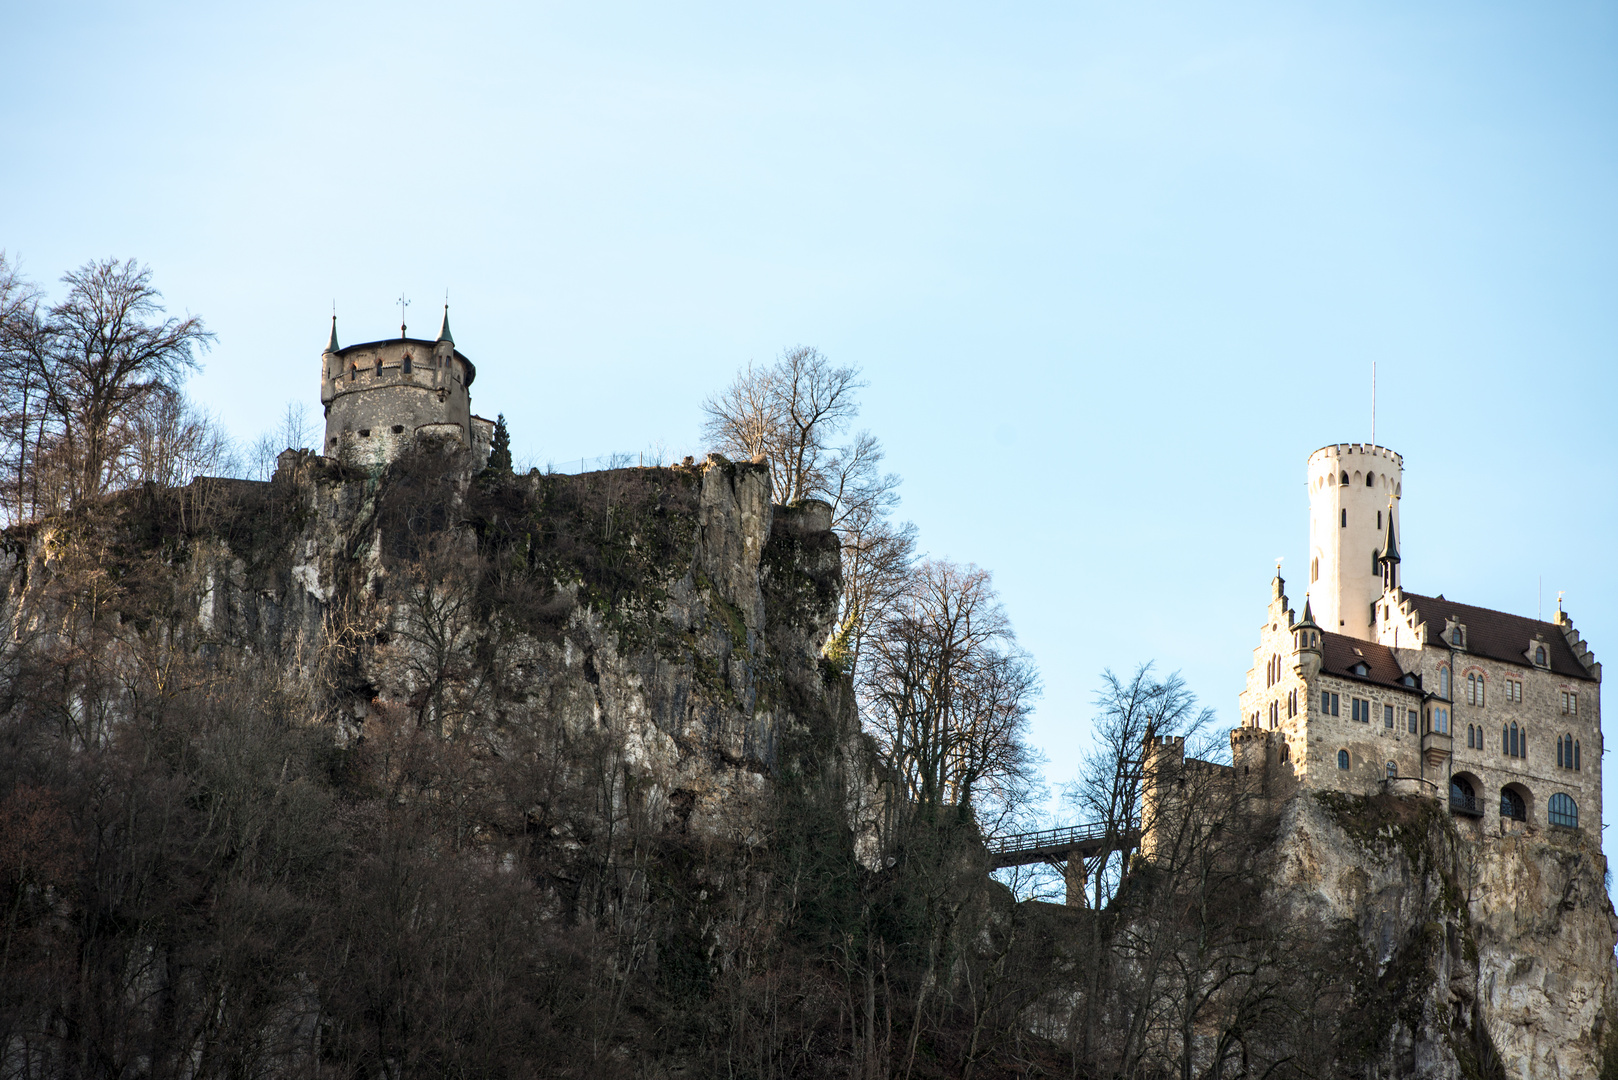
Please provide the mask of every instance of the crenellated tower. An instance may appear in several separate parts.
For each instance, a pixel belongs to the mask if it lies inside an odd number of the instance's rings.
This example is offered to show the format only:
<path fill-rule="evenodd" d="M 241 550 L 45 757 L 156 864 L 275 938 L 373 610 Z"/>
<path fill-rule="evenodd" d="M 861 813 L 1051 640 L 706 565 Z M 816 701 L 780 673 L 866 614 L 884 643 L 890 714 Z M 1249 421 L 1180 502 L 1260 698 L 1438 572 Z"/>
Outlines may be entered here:
<path fill-rule="evenodd" d="M 1397 569 L 1398 553 L 1393 545 L 1402 490 L 1402 456 L 1385 447 L 1358 443 L 1344 443 L 1325 446 L 1310 455 L 1307 468 L 1310 506 L 1310 596 L 1312 610 L 1322 629 L 1368 641 L 1375 638 L 1373 607 L 1384 591 L 1384 577 Z M 1391 552 L 1391 563 L 1383 557 Z"/>

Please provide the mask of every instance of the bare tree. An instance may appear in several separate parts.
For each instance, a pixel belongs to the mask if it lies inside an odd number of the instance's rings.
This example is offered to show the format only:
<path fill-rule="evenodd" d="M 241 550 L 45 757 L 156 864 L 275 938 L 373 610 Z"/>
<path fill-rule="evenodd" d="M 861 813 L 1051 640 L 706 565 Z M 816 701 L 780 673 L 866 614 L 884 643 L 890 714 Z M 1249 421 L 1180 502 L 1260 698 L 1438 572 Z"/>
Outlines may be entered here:
<path fill-rule="evenodd" d="M 890 518 L 898 502 L 898 475 L 882 471 L 884 453 L 879 440 L 868 431 L 847 432 L 859 411 L 857 392 L 865 386 L 856 367 L 837 367 L 815 348 L 801 346 L 788 350 L 771 366 L 747 365 L 726 390 L 704 402 L 704 435 L 722 454 L 741 458 L 765 457 L 770 465 L 775 500 L 787 505 L 814 497 L 832 505 L 832 524 L 842 540 L 844 585 L 840 626 L 827 651 L 848 670 L 856 670 L 866 631 L 881 620 L 906 579 L 915 556 L 914 526 L 895 524 Z"/>
<path fill-rule="evenodd" d="M 858 684 L 867 716 L 890 765 L 910 800 L 924 809 L 954 804 L 963 816 L 989 809 L 996 817 L 1020 803 L 1036 779 L 1035 760 L 1024 739 L 1029 712 L 1040 687 L 1032 659 L 1020 647 L 986 570 L 932 559 L 917 567 L 890 615 L 874 630 L 868 644 L 870 661 Z"/>
<path fill-rule="evenodd" d="M 267 480 L 274 475 L 280 453 L 287 449 L 305 449 L 317 435 L 314 425 L 309 419 L 307 407 L 300 401 L 288 401 L 277 427 L 261 435 L 250 447 L 245 464 L 250 479 Z"/>
<path fill-rule="evenodd" d="M 1113 841 L 1091 859 L 1087 869 L 1096 909 L 1106 905 L 1118 885 L 1130 833 L 1143 827 L 1140 814 L 1145 769 L 1144 748 L 1159 736 L 1193 737 L 1213 723 L 1215 713 L 1210 707 L 1197 708 L 1197 698 L 1177 672 L 1159 679 L 1153 672 L 1154 663 L 1146 661 L 1126 680 L 1109 669 L 1102 673 L 1103 686 L 1095 698 L 1095 745 L 1083 760 L 1078 778 L 1066 787 L 1063 800 L 1086 822 L 1104 822 Z"/>
<path fill-rule="evenodd" d="M 167 486 L 181 486 L 200 476 L 223 476 L 238 472 L 239 464 L 232 441 L 213 418 L 175 392 L 153 393 L 122 422 L 118 440 L 128 446 L 123 477 L 127 483 L 155 483 Z"/>

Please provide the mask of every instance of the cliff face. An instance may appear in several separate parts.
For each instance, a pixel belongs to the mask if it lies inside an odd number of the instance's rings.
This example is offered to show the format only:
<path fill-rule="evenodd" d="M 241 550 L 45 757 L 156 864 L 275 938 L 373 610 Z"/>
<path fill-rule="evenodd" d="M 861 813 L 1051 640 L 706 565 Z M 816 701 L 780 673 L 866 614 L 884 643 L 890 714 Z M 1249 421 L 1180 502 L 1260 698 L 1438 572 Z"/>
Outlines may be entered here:
<path fill-rule="evenodd" d="M 767 467 L 712 458 L 694 467 L 617 470 L 598 474 L 469 479 L 432 452 L 404 458 L 379 479 L 312 455 L 287 453 L 273 482 L 201 481 L 186 492 L 137 492 L 93 530 L 55 525 L 12 540 L 0 569 L 3 615 L 19 641 L 35 628 L 66 633 L 62 580 L 90 544 L 111 584 L 117 630 L 102 643 L 109 665 L 150 641 L 154 620 L 167 641 L 210 658 L 221 671 L 254 660 L 309 723 L 329 724 L 339 746 L 402 719 L 497 755 L 510 750 L 510 734 L 543 722 L 576 748 L 588 743 L 620 765 L 622 785 L 609 799 L 644 825 L 746 838 L 771 775 L 789 756 L 815 744 L 833 769 L 840 749 L 858 750 L 844 680 L 820 662 L 819 647 L 835 621 L 840 584 L 839 551 L 825 504 L 772 507 Z"/>
<path fill-rule="evenodd" d="M 1618 927 L 1604 884 L 1605 864 L 1597 839 L 1581 831 L 1519 827 L 1505 835 L 1482 835 L 1471 820 L 1456 819 L 1435 799 L 1302 794 L 1288 801 L 1282 813 L 1273 890 L 1290 916 L 1325 933 L 1346 930 L 1345 973 L 1354 983 L 1364 1064 L 1375 1077 L 1595 1077 L 1603 1074 L 1603 1049 L 1610 1035 L 1605 1011 L 1613 993 L 1613 949 Z"/>

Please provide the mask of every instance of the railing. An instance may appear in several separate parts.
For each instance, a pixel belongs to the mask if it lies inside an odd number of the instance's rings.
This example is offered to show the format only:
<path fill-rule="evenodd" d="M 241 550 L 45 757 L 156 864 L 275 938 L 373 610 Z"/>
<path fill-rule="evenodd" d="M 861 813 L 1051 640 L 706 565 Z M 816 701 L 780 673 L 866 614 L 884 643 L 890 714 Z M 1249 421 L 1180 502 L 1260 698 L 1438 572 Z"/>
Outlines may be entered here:
<path fill-rule="evenodd" d="M 1001 855 L 1029 851 L 1061 851 L 1106 838 L 1111 830 L 1105 821 L 1090 824 L 1005 835 L 989 840 L 986 845 L 990 855 Z M 1124 837 L 1119 837 L 1122 846 Z"/>
<path fill-rule="evenodd" d="M 1454 812 L 1470 816 L 1480 817 L 1484 816 L 1484 805 L 1482 801 L 1474 797 L 1461 794 L 1451 791 L 1449 799 L 1450 807 Z"/>

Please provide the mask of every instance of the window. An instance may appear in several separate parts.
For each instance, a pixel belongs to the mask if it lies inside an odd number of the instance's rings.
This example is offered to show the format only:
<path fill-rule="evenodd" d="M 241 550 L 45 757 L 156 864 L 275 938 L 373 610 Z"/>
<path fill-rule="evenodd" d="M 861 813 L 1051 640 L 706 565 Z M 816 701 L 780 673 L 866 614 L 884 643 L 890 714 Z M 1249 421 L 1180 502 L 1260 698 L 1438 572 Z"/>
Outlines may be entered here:
<path fill-rule="evenodd" d="M 1272 701 L 1269 706 L 1269 725 L 1272 730 L 1278 726 L 1279 714 L 1279 701 Z"/>
<path fill-rule="evenodd" d="M 1395 724 L 1395 709 L 1393 705 L 1389 704 L 1384 704 L 1383 709 L 1383 724 L 1385 728 L 1390 730 L 1394 728 Z"/>
<path fill-rule="evenodd" d="M 1357 722 L 1368 723 L 1370 719 L 1370 702 L 1364 699 L 1352 698 L 1351 703 L 1352 719 Z"/>
<path fill-rule="evenodd" d="M 1452 777 L 1450 784 L 1450 800 L 1452 808 L 1481 816 L 1482 808 L 1477 802 L 1474 790 L 1471 785 L 1466 779 L 1458 777 Z"/>
<path fill-rule="evenodd" d="M 1379 510 L 1377 513 L 1377 529 L 1380 531 L 1382 527 L 1382 511 Z"/>
<path fill-rule="evenodd" d="M 404 425 L 393 425 L 391 429 L 393 434 L 402 434 L 404 430 Z"/>
<path fill-rule="evenodd" d="M 1547 655 L 1545 647 L 1542 645 L 1536 647 L 1535 654 L 1535 664 L 1542 667 L 1547 666 Z"/>
<path fill-rule="evenodd" d="M 1516 722 L 1512 722 L 1509 726 L 1502 726 L 1502 752 L 1510 757 L 1522 759 L 1526 759 L 1526 727 L 1520 728 Z"/>
<path fill-rule="evenodd" d="M 1349 483 L 1349 477 L 1346 470 L 1341 473 L 1340 480 L 1341 486 L 1347 486 Z"/>
<path fill-rule="evenodd" d="M 1287 714 L 1290 719 L 1297 716 L 1297 690 L 1289 691 L 1288 699 Z"/>
<path fill-rule="evenodd" d="M 1501 789 L 1501 817 L 1521 821 L 1526 821 L 1526 807 L 1523 799 L 1518 793 L 1509 789 Z"/>
<path fill-rule="evenodd" d="M 1319 575 L 1319 560 L 1318 557 L 1311 559 L 1311 575 L 1310 577 L 1311 583 L 1318 581 Z"/>
<path fill-rule="evenodd" d="M 1323 715 L 1339 716 L 1339 695 L 1323 690 L 1321 694 L 1321 711 Z"/>
<path fill-rule="evenodd" d="M 1448 666 L 1441 666 L 1439 669 L 1439 681 L 1438 696 L 1445 700 L 1450 700 L 1450 686 L 1449 682 L 1450 674 Z"/>
<path fill-rule="evenodd" d="M 408 375 L 412 374 L 412 356 L 408 353 L 403 357 L 402 368 L 403 374 Z"/>
<path fill-rule="evenodd" d="M 1378 550 L 1374 548 L 1371 551 L 1371 572 L 1374 576 L 1380 573 L 1380 555 Z"/>
<path fill-rule="evenodd" d="M 1467 677 L 1467 699 L 1469 704 L 1482 708 L 1485 704 L 1485 676 L 1481 673 L 1469 673 Z"/>
<path fill-rule="evenodd" d="M 1562 708 L 1561 710 L 1564 715 L 1577 716 L 1577 694 L 1574 692 L 1563 692 L 1561 696 L 1562 700 Z"/>
<path fill-rule="evenodd" d="M 1507 701 L 1520 703 L 1522 700 L 1522 684 L 1520 680 L 1508 679 L 1505 682 L 1505 692 Z"/>
<path fill-rule="evenodd" d="M 1580 743 L 1569 734 L 1565 734 L 1557 738 L 1557 763 L 1558 767 L 1570 770 L 1580 770 Z"/>
<path fill-rule="evenodd" d="M 1340 527 L 1346 528 L 1346 508 L 1341 510 L 1341 514 Z"/>
<path fill-rule="evenodd" d="M 1432 715 L 1432 732 L 1436 734 L 1449 735 L 1449 714 L 1447 708 L 1439 706 L 1434 708 Z"/>
<path fill-rule="evenodd" d="M 1367 473 L 1366 478 L 1366 485 L 1368 488 L 1374 486 L 1374 473 Z"/>
<path fill-rule="evenodd" d="M 1345 749 L 1339 751 L 1337 756 L 1338 768 L 1341 770 L 1348 770 L 1350 766 L 1349 752 Z"/>
<path fill-rule="evenodd" d="M 1473 724 L 1467 724 L 1467 747 L 1470 749 L 1475 747 L 1475 729 Z"/>
<path fill-rule="evenodd" d="M 1567 828 L 1578 828 L 1578 812 L 1576 804 L 1568 794 L 1558 792 L 1552 795 L 1548 802 L 1548 814 L 1550 823 L 1554 826 L 1559 826 Z"/>
<path fill-rule="evenodd" d="M 360 429 L 358 433 L 361 437 L 370 437 L 370 429 Z"/>
<path fill-rule="evenodd" d="M 1457 647 L 1463 647 L 1465 642 L 1464 628 L 1456 625 L 1451 632 L 1451 644 Z"/>
<path fill-rule="evenodd" d="M 1417 709 L 1409 709 L 1407 719 L 1409 734 L 1417 734 L 1419 729 L 1419 714 Z"/>
<path fill-rule="evenodd" d="M 1386 771 L 1389 779 L 1395 778 L 1397 774 L 1395 762 L 1390 760 L 1386 764 Z"/>

